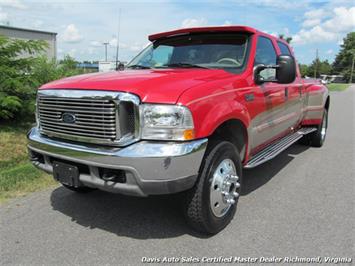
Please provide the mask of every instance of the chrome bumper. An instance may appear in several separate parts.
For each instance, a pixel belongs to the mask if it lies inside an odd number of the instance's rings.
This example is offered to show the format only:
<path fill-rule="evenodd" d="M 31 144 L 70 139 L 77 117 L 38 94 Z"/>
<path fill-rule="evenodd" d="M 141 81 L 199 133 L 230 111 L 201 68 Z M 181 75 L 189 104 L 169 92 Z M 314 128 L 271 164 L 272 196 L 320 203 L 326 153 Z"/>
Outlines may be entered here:
<path fill-rule="evenodd" d="M 80 173 L 79 179 L 84 185 L 108 191 L 131 195 L 144 196 L 155 194 L 165 194 L 174 193 L 188 189 L 192 187 L 196 181 L 199 169 L 207 144 L 207 139 L 203 139 L 181 143 L 175 142 L 141 141 L 124 148 L 96 146 L 93 145 L 77 144 L 49 138 L 40 134 L 37 128 L 33 128 L 28 134 L 29 143 L 28 146 L 32 161 L 35 166 L 49 173 L 53 172 L 52 162 L 56 159 L 63 160 L 69 163 L 78 164 L 88 166 L 89 173 Z M 124 170 L 126 177 L 126 182 L 122 183 L 103 180 L 100 175 L 100 169 L 105 169 Z M 33 154 L 42 156 L 40 160 L 35 160 Z"/>

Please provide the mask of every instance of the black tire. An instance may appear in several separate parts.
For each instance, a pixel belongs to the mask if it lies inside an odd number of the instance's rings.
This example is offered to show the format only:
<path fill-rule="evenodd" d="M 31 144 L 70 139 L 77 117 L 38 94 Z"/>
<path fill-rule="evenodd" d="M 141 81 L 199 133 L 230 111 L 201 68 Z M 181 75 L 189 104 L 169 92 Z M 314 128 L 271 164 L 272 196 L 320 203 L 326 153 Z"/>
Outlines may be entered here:
<path fill-rule="evenodd" d="M 309 134 L 309 141 L 311 146 L 316 147 L 322 147 L 326 137 L 326 133 L 328 125 L 328 111 L 325 109 L 324 109 L 322 121 L 320 125 L 319 124 L 316 131 Z M 324 132 L 323 130 L 324 127 Z"/>
<path fill-rule="evenodd" d="M 300 139 L 298 140 L 298 144 L 308 146 L 310 145 L 310 140 L 309 135 L 305 135 Z"/>
<path fill-rule="evenodd" d="M 77 193 L 86 193 L 96 190 L 95 188 L 85 187 L 77 187 L 69 186 L 65 184 L 62 184 L 62 186 L 68 189 Z"/>
<path fill-rule="evenodd" d="M 322 121 L 320 125 L 317 126 L 317 130 L 313 132 L 302 137 L 298 142 L 299 144 L 304 145 L 316 147 L 322 147 L 325 140 L 328 123 L 328 112 L 325 108 L 323 115 Z M 322 134 L 323 124 L 324 126 L 323 122 L 325 122 L 325 135 L 323 136 Z"/>
<path fill-rule="evenodd" d="M 210 193 L 212 178 L 215 171 L 219 164 L 225 159 L 229 159 L 234 163 L 237 174 L 239 178 L 240 185 L 242 181 L 242 165 L 238 150 L 231 142 L 224 141 L 214 144 L 209 145 L 200 169 L 200 173 L 197 181 L 194 187 L 185 194 L 185 199 L 184 211 L 187 221 L 195 230 L 205 234 L 216 234 L 227 226 L 233 218 L 237 208 L 238 198 L 235 199 L 235 203 L 231 205 L 226 213 L 222 217 L 218 217 L 213 214 L 210 204 Z M 240 194 L 241 185 L 236 191 Z"/>

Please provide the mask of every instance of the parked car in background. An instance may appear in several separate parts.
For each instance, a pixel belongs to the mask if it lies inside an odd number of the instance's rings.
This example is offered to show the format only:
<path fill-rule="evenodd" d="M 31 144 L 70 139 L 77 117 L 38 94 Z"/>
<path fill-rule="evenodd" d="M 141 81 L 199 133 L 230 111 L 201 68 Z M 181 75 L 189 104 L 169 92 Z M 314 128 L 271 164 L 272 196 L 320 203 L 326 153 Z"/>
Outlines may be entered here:
<path fill-rule="evenodd" d="M 38 89 L 37 108 L 37 125 L 28 133 L 30 157 L 35 166 L 51 174 L 65 187 L 77 192 L 85 192 L 96 189 L 137 196 L 180 193 L 187 221 L 196 230 L 210 234 L 218 233 L 231 221 L 235 213 L 243 184 L 243 168 L 253 168 L 271 159 L 300 139 L 306 144 L 319 147 L 323 145 L 326 135 L 330 100 L 327 88 L 318 81 L 302 79 L 292 51 L 285 41 L 252 28 L 243 26 L 190 28 L 160 33 L 149 36 L 151 44 L 129 63 L 125 70 L 76 76 L 49 83 Z"/>

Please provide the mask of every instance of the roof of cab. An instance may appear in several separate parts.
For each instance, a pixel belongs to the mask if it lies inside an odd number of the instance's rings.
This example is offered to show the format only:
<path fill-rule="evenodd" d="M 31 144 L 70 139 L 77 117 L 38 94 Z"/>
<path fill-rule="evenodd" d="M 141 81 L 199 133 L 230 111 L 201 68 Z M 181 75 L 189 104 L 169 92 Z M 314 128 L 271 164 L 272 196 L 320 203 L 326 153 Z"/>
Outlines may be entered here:
<path fill-rule="evenodd" d="M 158 39 L 175 36 L 193 33 L 204 32 L 245 32 L 254 33 L 258 32 L 257 30 L 251 27 L 245 26 L 212 26 L 210 27 L 202 27 L 186 28 L 170 31 L 154 34 L 151 35 L 147 38 L 151 41 L 154 41 Z"/>

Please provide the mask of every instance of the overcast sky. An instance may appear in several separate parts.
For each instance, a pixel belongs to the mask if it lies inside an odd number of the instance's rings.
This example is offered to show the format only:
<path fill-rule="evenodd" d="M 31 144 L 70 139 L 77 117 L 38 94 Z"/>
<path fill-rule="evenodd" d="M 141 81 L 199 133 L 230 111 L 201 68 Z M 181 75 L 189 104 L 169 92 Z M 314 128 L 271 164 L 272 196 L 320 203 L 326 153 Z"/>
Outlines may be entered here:
<path fill-rule="evenodd" d="M 184 27 L 212 25 L 247 25 L 272 34 L 277 34 L 281 33 L 293 37 L 292 45 L 299 61 L 303 63 L 309 63 L 314 59 L 317 47 L 321 59 L 333 60 L 346 33 L 355 30 L 355 5 L 353 0 L 322 0 L 308 1 L 304 0 L 290 1 L 285 0 L 203 1 L 164 1 L 160 0 L 140 1 L 70 0 L 41 1 L 31 0 L 0 0 L 0 24 L 9 24 L 16 27 L 21 27 L 58 32 L 58 55 L 61 59 L 65 54 L 69 54 L 79 60 L 104 60 L 104 49 L 103 42 L 110 42 L 108 54 L 109 59 L 113 59 L 115 55 L 115 47 L 117 40 L 118 10 L 121 9 L 120 52 L 120 59 L 128 61 L 148 43 L 147 35 L 154 33 Z"/>

